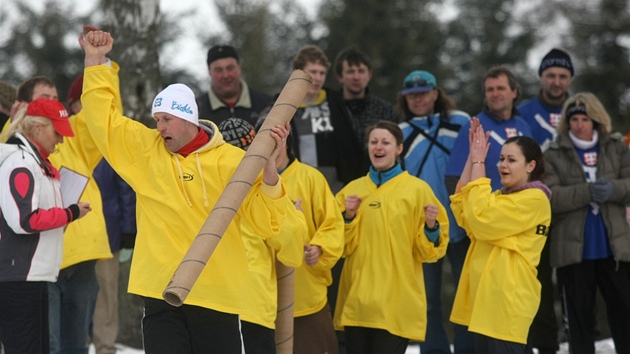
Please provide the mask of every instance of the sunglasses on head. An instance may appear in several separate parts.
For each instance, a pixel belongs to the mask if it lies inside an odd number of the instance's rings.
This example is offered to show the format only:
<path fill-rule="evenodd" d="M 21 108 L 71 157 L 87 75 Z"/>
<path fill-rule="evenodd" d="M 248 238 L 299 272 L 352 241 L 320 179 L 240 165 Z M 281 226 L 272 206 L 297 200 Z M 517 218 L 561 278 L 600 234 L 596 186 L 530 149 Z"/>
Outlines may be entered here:
<path fill-rule="evenodd" d="M 413 80 L 405 82 L 404 87 L 407 88 L 420 87 L 433 86 L 432 83 L 425 79 L 413 78 Z"/>

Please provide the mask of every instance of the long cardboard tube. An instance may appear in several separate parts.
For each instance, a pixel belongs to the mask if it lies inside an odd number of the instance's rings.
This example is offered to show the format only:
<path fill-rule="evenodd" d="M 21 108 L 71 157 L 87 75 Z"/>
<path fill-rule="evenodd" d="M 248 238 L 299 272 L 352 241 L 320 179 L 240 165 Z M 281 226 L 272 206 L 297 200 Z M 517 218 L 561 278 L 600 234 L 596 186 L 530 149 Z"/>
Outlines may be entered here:
<path fill-rule="evenodd" d="M 233 175 L 199 232 L 165 289 L 162 295 L 165 301 L 174 306 L 181 306 L 190 292 L 194 284 L 213 253 L 230 223 L 275 147 L 275 141 L 270 135 L 270 129 L 277 125 L 284 125 L 291 120 L 312 82 L 311 75 L 301 70 L 295 70 L 288 80 L 262 126 Z"/>
<path fill-rule="evenodd" d="M 286 266 L 276 259 L 277 292 L 278 292 L 277 314 L 275 324 L 275 332 L 276 354 L 293 354 L 294 318 L 294 282 L 295 268 Z"/>

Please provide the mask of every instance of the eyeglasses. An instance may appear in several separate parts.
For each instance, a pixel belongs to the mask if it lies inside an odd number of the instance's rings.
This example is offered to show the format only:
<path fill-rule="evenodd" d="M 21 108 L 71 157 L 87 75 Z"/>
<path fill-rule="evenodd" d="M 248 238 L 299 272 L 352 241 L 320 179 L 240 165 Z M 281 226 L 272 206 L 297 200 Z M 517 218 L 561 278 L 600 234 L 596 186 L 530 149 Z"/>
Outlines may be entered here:
<path fill-rule="evenodd" d="M 412 78 L 414 79 L 405 82 L 404 84 L 404 88 L 424 87 L 430 86 L 433 87 L 433 84 L 429 81 L 425 79 L 421 79 L 417 77 Z"/>

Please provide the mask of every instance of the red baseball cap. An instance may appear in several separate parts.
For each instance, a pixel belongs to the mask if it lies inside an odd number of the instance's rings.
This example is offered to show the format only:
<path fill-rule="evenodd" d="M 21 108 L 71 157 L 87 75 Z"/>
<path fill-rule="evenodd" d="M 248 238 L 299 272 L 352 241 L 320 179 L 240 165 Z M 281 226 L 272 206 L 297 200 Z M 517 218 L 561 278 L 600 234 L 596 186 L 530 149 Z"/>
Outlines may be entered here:
<path fill-rule="evenodd" d="M 68 119 L 68 113 L 64 106 L 58 100 L 43 98 L 38 98 L 30 103 L 27 108 L 27 115 L 43 117 L 51 120 L 56 132 L 63 136 L 72 137 L 74 136 L 73 131 Z"/>
<path fill-rule="evenodd" d="M 79 101 L 81 97 L 82 93 L 83 81 L 83 75 L 79 75 L 72 83 L 69 90 L 67 99 L 68 101 L 68 105 L 72 111 L 72 105 L 75 101 Z"/>

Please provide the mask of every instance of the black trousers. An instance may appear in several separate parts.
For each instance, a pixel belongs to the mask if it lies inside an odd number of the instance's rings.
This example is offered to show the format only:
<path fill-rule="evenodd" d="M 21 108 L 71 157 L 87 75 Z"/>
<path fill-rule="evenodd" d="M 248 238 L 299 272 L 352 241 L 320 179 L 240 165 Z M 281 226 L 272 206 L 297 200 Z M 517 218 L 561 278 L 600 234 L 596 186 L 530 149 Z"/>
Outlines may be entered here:
<path fill-rule="evenodd" d="M 541 300 L 538 311 L 529 330 L 528 344 L 535 348 L 541 350 L 557 352 L 559 350 L 558 337 L 558 326 L 554 303 L 554 286 L 552 280 L 552 276 L 553 270 L 550 264 L 550 243 L 548 239 L 541 253 L 541 257 L 540 262 L 537 268 L 538 272 L 537 277 L 541 284 Z"/>
<path fill-rule="evenodd" d="M 557 269 L 558 283 L 566 318 L 568 323 L 568 336 L 571 354 L 595 354 L 595 314 L 596 290 L 599 289 L 606 304 L 609 325 L 617 353 L 630 353 L 630 262 L 617 262 L 610 258 L 598 260 L 585 260 L 580 263 L 563 267 Z"/>
<path fill-rule="evenodd" d="M 241 354 L 242 349 L 239 315 L 225 313 L 201 307 L 189 305 L 183 305 L 179 307 L 172 306 L 163 300 L 144 297 L 143 338 L 145 353 L 150 354 L 191 354 L 210 353 Z"/>
<path fill-rule="evenodd" d="M 531 354 L 532 352 L 531 348 L 527 345 L 518 343 L 501 340 L 482 335 L 474 332 L 475 342 L 475 353 L 492 354 Z"/>
<path fill-rule="evenodd" d="M 32 282 L 22 281 L 20 282 L 6 282 L 0 283 L 0 333 L 6 354 L 49 354 L 48 300 L 48 287 L 47 282 Z"/>
<path fill-rule="evenodd" d="M 404 354 L 409 343 L 409 339 L 394 335 L 385 330 L 372 328 L 346 326 L 344 330 L 346 342 L 346 352 L 349 354 L 380 354 L 384 353 L 393 354 Z"/>
<path fill-rule="evenodd" d="M 275 337 L 275 330 L 253 323 L 245 321 L 241 321 L 241 327 L 245 349 L 245 353 L 250 354 L 276 354 Z"/>

